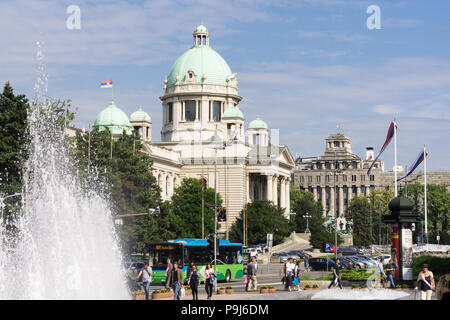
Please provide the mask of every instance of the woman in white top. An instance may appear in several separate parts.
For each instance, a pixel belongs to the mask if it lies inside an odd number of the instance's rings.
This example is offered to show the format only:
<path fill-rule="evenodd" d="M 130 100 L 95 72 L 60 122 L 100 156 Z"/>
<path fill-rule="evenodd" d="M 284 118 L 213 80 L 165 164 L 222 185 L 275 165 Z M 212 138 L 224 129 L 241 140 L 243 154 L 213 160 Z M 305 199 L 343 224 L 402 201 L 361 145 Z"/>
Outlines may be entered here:
<path fill-rule="evenodd" d="M 212 268 L 210 263 L 209 262 L 206 266 L 205 271 L 205 288 L 207 295 L 207 300 L 210 300 L 212 296 L 213 292 L 214 281 L 215 277 L 215 273 L 213 269 Z"/>
<path fill-rule="evenodd" d="M 423 264 L 423 270 L 419 273 L 416 285 L 416 291 L 418 288 L 421 292 L 421 300 L 431 300 L 432 291 L 435 290 L 435 282 L 434 277 L 432 272 L 428 270 L 428 266 L 427 264 Z"/>

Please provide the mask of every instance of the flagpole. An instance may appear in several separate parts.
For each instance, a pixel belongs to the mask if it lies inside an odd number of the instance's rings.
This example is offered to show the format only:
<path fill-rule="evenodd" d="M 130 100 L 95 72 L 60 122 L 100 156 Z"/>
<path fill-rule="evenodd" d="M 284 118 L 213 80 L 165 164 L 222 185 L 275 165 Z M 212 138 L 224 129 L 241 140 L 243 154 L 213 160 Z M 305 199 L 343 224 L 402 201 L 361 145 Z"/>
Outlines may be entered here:
<path fill-rule="evenodd" d="M 398 195 L 397 182 L 397 127 L 395 119 L 394 121 L 394 187 L 395 197 L 399 196 Z"/>
<path fill-rule="evenodd" d="M 428 252 L 428 240 L 427 221 L 427 182 L 426 175 L 427 171 L 426 170 L 427 166 L 426 155 L 426 148 L 424 144 L 424 208 L 425 218 L 424 216 L 425 222 L 425 237 L 427 249 Z"/>
<path fill-rule="evenodd" d="M 112 92 L 112 101 L 114 101 L 114 94 L 113 87 L 113 83 L 111 84 Z M 112 78 L 111 77 L 111 79 L 112 79 Z"/>

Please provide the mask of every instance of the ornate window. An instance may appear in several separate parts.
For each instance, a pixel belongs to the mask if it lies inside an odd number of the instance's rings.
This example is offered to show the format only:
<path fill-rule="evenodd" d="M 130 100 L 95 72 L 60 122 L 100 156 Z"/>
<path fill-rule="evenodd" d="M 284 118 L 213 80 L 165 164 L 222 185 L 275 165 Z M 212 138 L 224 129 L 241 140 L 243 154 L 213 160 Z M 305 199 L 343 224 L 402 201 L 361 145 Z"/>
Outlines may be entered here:
<path fill-rule="evenodd" d="M 212 121 L 216 122 L 220 122 L 221 120 L 221 101 L 213 101 L 212 112 Z"/>
<path fill-rule="evenodd" d="M 186 100 L 185 103 L 185 120 L 190 122 L 195 121 L 196 117 L 196 101 L 194 100 Z"/>
<path fill-rule="evenodd" d="M 173 120 L 173 103 L 169 102 L 171 103 L 168 103 L 168 121 L 170 124 Z"/>

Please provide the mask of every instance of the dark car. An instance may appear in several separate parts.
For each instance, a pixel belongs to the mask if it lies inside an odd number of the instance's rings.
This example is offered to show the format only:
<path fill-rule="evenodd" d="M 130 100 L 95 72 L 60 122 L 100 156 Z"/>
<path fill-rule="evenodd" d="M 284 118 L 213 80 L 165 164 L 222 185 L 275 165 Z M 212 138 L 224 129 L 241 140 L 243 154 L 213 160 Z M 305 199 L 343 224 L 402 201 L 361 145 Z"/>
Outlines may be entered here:
<path fill-rule="evenodd" d="M 332 259 L 328 258 L 312 258 L 310 259 L 309 260 L 309 264 L 312 271 L 322 271 L 322 270 L 326 271 L 330 271 L 333 265 L 334 267 L 335 263 Z"/>
<path fill-rule="evenodd" d="M 344 269 L 346 269 L 350 270 L 355 268 L 355 264 L 351 260 L 346 257 L 338 257 L 339 260 Z M 337 261 L 335 260 L 337 259 L 333 258 L 333 262 Z"/>
<path fill-rule="evenodd" d="M 338 253 L 339 253 L 343 255 L 354 255 L 359 253 L 359 249 L 353 246 L 338 246 L 337 254 Z"/>

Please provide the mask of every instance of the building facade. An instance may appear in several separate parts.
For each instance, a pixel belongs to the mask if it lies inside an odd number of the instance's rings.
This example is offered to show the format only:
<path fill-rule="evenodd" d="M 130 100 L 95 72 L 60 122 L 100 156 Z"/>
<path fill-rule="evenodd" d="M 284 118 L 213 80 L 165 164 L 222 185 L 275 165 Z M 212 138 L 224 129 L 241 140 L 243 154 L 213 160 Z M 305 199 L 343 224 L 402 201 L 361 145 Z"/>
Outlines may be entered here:
<path fill-rule="evenodd" d="M 161 141 L 152 141 L 152 126 L 151 117 L 141 109 L 131 115 L 128 123 L 124 123 L 123 115 L 111 106 L 100 113 L 93 127 L 106 128 L 114 128 L 122 126 L 125 131 L 132 127 L 138 131 L 144 144 L 143 152 L 153 159 L 153 172 L 162 191 L 162 200 L 170 200 L 176 188 L 184 178 L 203 178 L 209 188 L 216 186 L 223 200 L 223 205 L 227 210 L 227 220 L 221 224 L 220 232 L 227 239 L 229 229 L 247 203 L 257 200 L 269 200 L 285 209 L 286 218 L 289 214 L 289 184 L 295 163 L 287 147 L 276 142 L 277 135 L 271 136 L 267 123 L 258 118 L 250 122 L 245 131 L 245 117 L 241 110 L 241 97 L 238 91 L 237 73 L 232 73 L 226 61 L 210 46 L 209 31 L 201 24 L 193 33 L 193 46 L 179 57 L 164 80 L 164 91 L 160 98 L 162 106 L 162 120 Z M 105 110 L 114 111 L 114 115 L 108 115 Z"/>
<path fill-rule="evenodd" d="M 385 170 L 383 161 L 377 160 L 369 176 L 367 172 L 374 159 L 374 152 L 372 147 L 366 148 L 365 158 L 361 158 L 351 151 L 351 139 L 343 134 L 337 133 L 329 136 L 325 141 L 326 145 L 324 155 L 320 157 L 297 158 L 295 168 L 293 172 L 293 180 L 296 187 L 312 192 L 316 201 L 321 201 L 324 211 L 324 215 L 330 211 L 333 216 L 342 216 L 346 213 L 350 200 L 355 196 L 363 195 L 368 196 L 374 189 L 389 189 L 394 190 L 394 172 Z M 444 184 L 450 191 L 450 172 L 427 172 L 427 184 Z M 406 183 L 413 183 L 418 182 L 423 184 L 424 179 L 423 172 L 417 171 L 398 183 L 399 188 Z M 398 177 L 402 176 L 404 172 L 399 172 Z"/>

